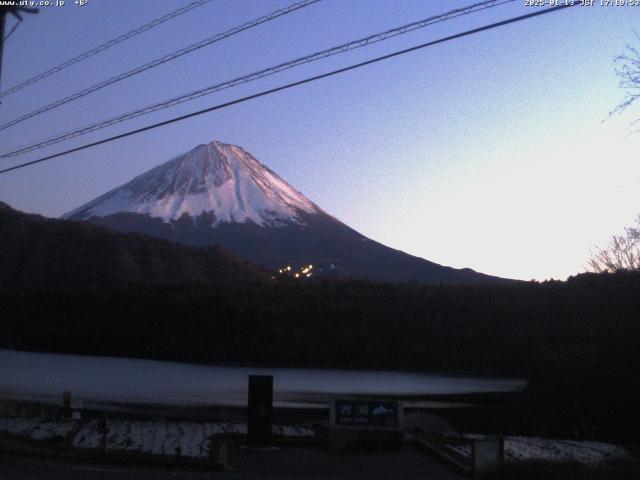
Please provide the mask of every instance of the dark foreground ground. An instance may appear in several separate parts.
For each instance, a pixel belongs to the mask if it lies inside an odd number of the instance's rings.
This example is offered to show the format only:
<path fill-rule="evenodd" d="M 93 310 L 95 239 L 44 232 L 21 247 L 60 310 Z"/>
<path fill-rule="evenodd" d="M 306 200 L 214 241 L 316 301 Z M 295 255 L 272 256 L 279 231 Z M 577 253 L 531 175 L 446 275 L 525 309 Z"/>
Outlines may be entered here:
<path fill-rule="evenodd" d="M 406 479 L 455 480 L 467 478 L 409 445 L 398 450 L 389 452 L 331 452 L 320 448 L 304 447 L 283 447 L 276 451 L 241 450 L 236 453 L 233 463 L 234 471 L 224 472 L 196 470 L 174 467 L 137 466 L 121 464 L 98 463 L 48 458 L 30 455 L 0 452 L 0 480 L 33 480 L 37 479 L 58 480 L 90 479 L 94 480 L 120 480 L 205 479 L 235 480 L 272 479 L 369 479 L 373 480 Z"/>

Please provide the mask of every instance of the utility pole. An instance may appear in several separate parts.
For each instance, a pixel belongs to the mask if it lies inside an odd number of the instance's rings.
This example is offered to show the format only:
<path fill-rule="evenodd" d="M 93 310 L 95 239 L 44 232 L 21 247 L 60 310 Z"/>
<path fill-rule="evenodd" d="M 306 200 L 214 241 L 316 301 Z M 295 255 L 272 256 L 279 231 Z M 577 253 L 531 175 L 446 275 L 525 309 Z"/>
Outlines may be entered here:
<path fill-rule="evenodd" d="M 2 74 L 2 69 L 3 51 L 5 36 L 5 30 L 6 16 L 10 13 L 20 22 L 22 21 L 22 17 L 21 13 L 37 14 L 39 10 L 37 8 L 33 8 L 13 6 L 0 6 L 0 84 L 1 86 Z"/>
<path fill-rule="evenodd" d="M 1 86 L 2 73 L 2 69 L 3 49 L 5 34 L 5 24 L 6 14 L 9 7 L 0 7 L 0 84 Z"/>

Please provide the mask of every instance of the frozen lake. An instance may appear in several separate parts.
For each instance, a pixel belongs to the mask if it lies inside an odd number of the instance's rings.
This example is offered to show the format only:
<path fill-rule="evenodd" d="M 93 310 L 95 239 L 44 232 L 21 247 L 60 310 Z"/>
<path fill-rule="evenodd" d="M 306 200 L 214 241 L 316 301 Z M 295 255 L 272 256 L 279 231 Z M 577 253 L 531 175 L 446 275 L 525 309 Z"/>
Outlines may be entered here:
<path fill-rule="evenodd" d="M 274 404 L 278 406 L 301 407 L 324 407 L 329 398 L 351 396 L 382 396 L 408 400 L 414 404 L 425 404 L 419 399 L 430 395 L 518 391 L 526 386 L 523 379 L 461 376 L 389 371 L 238 367 L 216 366 L 135 359 L 70 355 L 0 350 L 0 398 L 29 399 L 59 403 L 63 391 L 71 391 L 74 397 L 95 402 L 113 402 L 167 405 L 198 405 L 238 406 L 246 405 L 248 374 L 274 375 Z"/>

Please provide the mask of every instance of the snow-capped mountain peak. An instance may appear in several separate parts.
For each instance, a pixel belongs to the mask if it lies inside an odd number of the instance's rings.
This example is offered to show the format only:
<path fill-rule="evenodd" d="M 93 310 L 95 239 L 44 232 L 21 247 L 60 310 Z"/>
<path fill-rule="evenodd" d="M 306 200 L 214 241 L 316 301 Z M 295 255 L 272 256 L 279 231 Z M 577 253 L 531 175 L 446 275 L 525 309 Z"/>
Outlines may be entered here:
<path fill-rule="evenodd" d="M 466 269 L 459 270 L 437 264 L 385 246 L 366 237 L 325 212 L 242 148 L 214 141 L 158 166 L 64 216 L 71 220 L 85 220 L 121 232 L 137 232 L 187 245 L 206 246 L 217 245 L 245 259 L 271 269 L 287 266 L 314 265 L 314 274 L 388 281 L 422 281 L 428 283 L 468 283 L 503 280 Z"/>
<path fill-rule="evenodd" d="M 213 227 L 225 222 L 243 223 L 252 222 L 261 226 L 276 226 L 288 223 L 300 223 L 302 213 L 315 214 L 323 212 L 312 202 L 272 171 L 239 146 L 214 141 L 206 145 L 199 145 L 187 153 L 158 166 L 125 184 L 66 214 L 63 218 L 87 219 L 93 216 L 105 217 L 119 212 L 132 212 L 162 219 L 166 222 L 177 219 L 185 214 L 194 218 L 204 213 L 214 213 Z"/>

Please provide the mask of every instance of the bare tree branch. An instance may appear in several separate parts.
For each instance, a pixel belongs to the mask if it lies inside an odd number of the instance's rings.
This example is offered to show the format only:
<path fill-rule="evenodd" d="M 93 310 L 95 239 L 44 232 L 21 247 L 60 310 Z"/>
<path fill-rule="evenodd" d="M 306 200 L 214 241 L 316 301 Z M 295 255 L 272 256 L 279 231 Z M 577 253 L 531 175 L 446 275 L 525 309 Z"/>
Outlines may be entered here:
<path fill-rule="evenodd" d="M 596 247 L 598 251 L 592 255 L 586 266 L 587 270 L 599 273 L 604 272 L 614 272 L 622 270 L 640 270 L 640 214 L 635 221 L 635 226 L 629 227 L 625 229 L 625 234 L 618 236 L 612 236 L 608 246 L 604 248 Z"/>
<path fill-rule="evenodd" d="M 618 115 L 625 111 L 640 99 L 640 52 L 635 46 L 627 45 L 625 51 L 614 60 L 619 66 L 614 69 L 619 81 L 619 87 L 626 90 L 624 96 L 620 102 L 609 114 L 609 116 Z M 631 122 L 630 127 L 634 127 L 640 125 L 640 118 Z M 640 44 L 640 35 L 634 31 L 637 40 Z"/>

